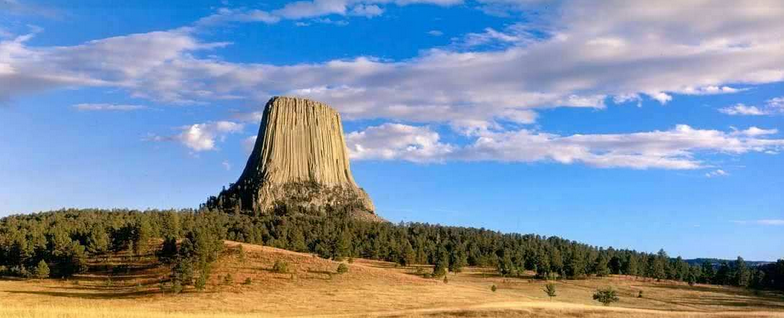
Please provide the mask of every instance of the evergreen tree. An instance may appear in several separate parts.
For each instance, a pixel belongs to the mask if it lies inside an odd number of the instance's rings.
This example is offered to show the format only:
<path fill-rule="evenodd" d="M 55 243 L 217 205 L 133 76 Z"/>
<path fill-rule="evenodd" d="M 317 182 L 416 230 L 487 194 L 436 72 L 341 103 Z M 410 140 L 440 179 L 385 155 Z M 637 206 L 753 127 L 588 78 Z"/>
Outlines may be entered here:
<path fill-rule="evenodd" d="M 715 271 L 714 267 L 710 262 L 706 261 L 701 264 L 701 276 L 699 280 L 699 282 L 707 284 L 710 284 L 715 283 Z"/>
<path fill-rule="evenodd" d="M 579 277 L 585 274 L 586 261 L 584 252 L 580 249 L 575 247 L 570 255 L 567 259 L 565 263 L 565 270 L 568 277 L 573 278 Z"/>
<path fill-rule="evenodd" d="M 449 260 L 450 256 L 447 250 L 442 246 L 437 254 L 435 261 L 433 273 L 433 277 L 441 277 L 446 275 L 449 267 Z"/>
<path fill-rule="evenodd" d="M 109 236 L 105 229 L 100 224 L 96 224 L 91 228 L 87 243 L 87 250 L 92 254 L 101 254 L 106 252 L 109 250 L 110 240 Z"/>
<path fill-rule="evenodd" d="M 449 271 L 454 273 L 458 273 L 462 272 L 463 267 L 467 265 L 467 257 L 465 251 L 460 247 L 455 247 L 450 254 Z"/>
<path fill-rule="evenodd" d="M 550 258 L 550 267 L 552 272 L 557 273 L 560 275 L 563 275 L 563 272 L 564 266 L 562 254 L 558 248 L 553 248 L 550 252 L 549 254 Z"/>
<path fill-rule="evenodd" d="M 600 277 L 607 276 L 610 274 L 609 263 L 609 261 L 605 253 L 600 253 L 595 264 L 594 269 L 595 274 Z"/>
<path fill-rule="evenodd" d="M 140 256 L 146 254 L 149 250 L 150 244 L 150 240 L 153 234 L 153 231 L 149 222 L 146 217 L 140 217 L 137 221 L 133 228 L 132 241 L 132 248 L 135 255 Z"/>
<path fill-rule="evenodd" d="M 723 285 L 731 285 L 733 282 L 733 276 L 732 270 L 727 262 L 723 261 L 720 265 L 718 270 L 716 272 L 713 282 L 714 284 Z"/>
<path fill-rule="evenodd" d="M 734 264 L 735 271 L 734 280 L 734 285 L 742 287 L 748 287 L 751 277 L 751 272 L 742 257 L 738 256 L 738 257 Z"/>
<path fill-rule="evenodd" d="M 517 270 L 515 265 L 509 253 L 504 253 L 504 256 L 499 260 L 497 268 L 499 273 L 503 276 L 517 276 Z"/>
<path fill-rule="evenodd" d="M 402 246 L 402 254 L 399 261 L 400 264 L 406 266 L 410 266 L 416 263 L 416 253 L 413 248 L 410 242 L 406 239 L 405 239 Z"/>
<path fill-rule="evenodd" d="M 638 266 L 637 256 L 633 255 L 634 254 L 629 254 L 627 260 L 624 262 L 622 272 L 626 275 L 635 276 L 635 278 L 638 274 Z"/>
<path fill-rule="evenodd" d="M 44 260 L 40 260 L 35 270 L 35 276 L 40 279 L 43 279 L 48 278 L 50 274 L 50 270 L 48 265 L 47 264 Z"/>

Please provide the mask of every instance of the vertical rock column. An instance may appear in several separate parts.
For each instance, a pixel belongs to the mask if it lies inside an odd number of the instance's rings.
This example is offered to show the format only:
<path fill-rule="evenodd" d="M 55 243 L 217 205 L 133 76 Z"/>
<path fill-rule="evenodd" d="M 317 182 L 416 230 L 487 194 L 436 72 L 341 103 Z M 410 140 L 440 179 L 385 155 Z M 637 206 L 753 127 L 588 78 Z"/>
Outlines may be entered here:
<path fill-rule="evenodd" d="M 368 196 L 355 182 L 350 170 L 348 153 L 346 148 L 340 116 L 337 111 L 322 103 L 306 99 L 287 97 L 273 97 L 266 105 L 258 135 L 253 151 L 239 180 L 207 205 L 217 205 L 225 209 L 258 213 L 268 212 L 282 202 L 293 203 L 303 206 L 311 207 L 321 205 L 330 205 L 334 207 L 347 207 L 365 212 L 374 213 L 374 208 Z"/>

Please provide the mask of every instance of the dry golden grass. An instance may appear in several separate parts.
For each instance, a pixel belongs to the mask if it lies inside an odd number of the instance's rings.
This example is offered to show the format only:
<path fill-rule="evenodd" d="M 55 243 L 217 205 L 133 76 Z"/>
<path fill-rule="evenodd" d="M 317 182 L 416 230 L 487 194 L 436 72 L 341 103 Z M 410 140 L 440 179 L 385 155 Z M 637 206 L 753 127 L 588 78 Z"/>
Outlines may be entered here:
<path fill-rule="evenodd" d="M 643 281 L 621 276 L 557 282 L 558 297 L 550 301 L 542 290 L 544 282 L 537 280 L 498 277 L 492 269 L 471 268 L 457 275 L 449 274 L 449 283 L 420 277 L 414 267 L 397 267 L 390 263 L 358 259 L 348 266 L 350 272 L 340 275 L 336 273 L 338 262 L 316 258 L 311 255 L 242 243 L 246 261 L 240 261 L 237 242 L 227 242 L 227 248 L 215 270 L 206 292 L 189 291 L 179 295 L 161 293 L 158 282 L 168 271 L 139 261 L 129 270 L 83 275 L 69 281 L 55 280 L 32 281 L 0 280 L 0 317 L 28 318 L 71 317 L 97 318 L 102 317 L 172 317 L 268 317 L 289 316 L 452 317 L 784 317 L 784 297 L 779 294 L 762 293 L 757 295 L 741 289 L 701 285 L 693 286 L 671 282 Z M 619 290 L 620 301 L 610 307 L 599 306 L 591 297 L 596 287 L 612 286 Z M 274 262 L 280 259 L 289 262 L 290 274 L 271 272 Z M 499 288 L 495 293 L 490 288 L 494 283 Z M 641 289 L 645 297 L 636 298 Z M 248 277 L 253 284 L 243 285 Z M 225 283 L 230 273 L 232 282 Z M 109 262 L 120 263 L 115 258 Z"/>

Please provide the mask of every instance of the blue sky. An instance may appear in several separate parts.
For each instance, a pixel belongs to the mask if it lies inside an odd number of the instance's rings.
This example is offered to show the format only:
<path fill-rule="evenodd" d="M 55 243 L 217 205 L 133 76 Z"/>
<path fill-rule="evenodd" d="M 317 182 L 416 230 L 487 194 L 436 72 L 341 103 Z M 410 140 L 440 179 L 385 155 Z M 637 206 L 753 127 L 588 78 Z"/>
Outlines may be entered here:
<path fill-rule="evenodd" d="M 342 113 L 355 179 L 371 194 L 380 215 L 392 221 L 420 221 L 559 236 L 596 245 L 652 251 L 664 248 L 672 255 L 770 260 L 784 257 L 784 40 L 784 6 L 779 2 L 709 2 L 683 7 L 674 2 L 651 7 L 645 2 L 617 2 L 482 0 L 334 0 L 289 2 L 191 1 L 138 1 L 131 3 L 0 0 L 0 216 L 66 207 L 193 208 L 239 176 L 258 128 L 260 108 L 273 95 L 297 95 L 327 102 Z"/>

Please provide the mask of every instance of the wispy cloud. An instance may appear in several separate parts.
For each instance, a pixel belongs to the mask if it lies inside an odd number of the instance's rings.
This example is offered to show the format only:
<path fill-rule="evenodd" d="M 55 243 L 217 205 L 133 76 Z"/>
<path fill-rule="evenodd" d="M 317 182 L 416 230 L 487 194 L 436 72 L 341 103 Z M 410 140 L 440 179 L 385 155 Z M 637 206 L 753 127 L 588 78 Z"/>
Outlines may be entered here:
<path fill-rule="evenodd" d="M 312 1 L 297 1 L 288 3 L 282 7 L 270 11 L 222 8 L 214 14 L 199 20 L 195 26 L 210 26 L 223 23 L 240 22 L 260 22 L 270 24 L 278 23 L 282 20 L 298 20 L 319 18 L 332 15 L 345 16 L 356 16 L 370 18 L 382 15 L 385 11 L 383 6 L 390 4 L 401 6 L 416 4 L 427 4 L 445 6 L 461 3 L 461 0 L 418 0 L 414 1 L 406 0 L 377 1 L 371 0 L 314 0 Z M 308 26 L 309 22 L 297 21 L 296 26 Z M 343 25 L 348 23 L 342 20 L 338 20 L 334 24 Z"/>
<path fill-rule="evenodd" d="M 144 110 L 149 108 L 147 106 L 137 105 L 113 104 L 108 104 L 104 103 L 94 104 L 83 103 L 81 104 L 72 105 L 72 109 L 73 108 L 79 111 L 131 111 Z"/>
<path fill-rule="evenodd" d="M 741 103 L 731 106 L 718 109 L 719 112 L 729 115 L 752 116 L 762 116 L 769 115 L 784 114 L 784 97 L 776 97 L 766 101 L 764 106 L 760 107 L 756 106 L 748 106 Z"/>
<path fill-rule="evenodd" d="M 761 219 L 759 220 L 740 220 L 732 221 L 733 223 L 745 225 L 754 225 L 775 226 L 784 226 L 784 219 Z"/>
<path fill-rule="evenodd" d="M 709 178 L 718 177 L 722 177 L 729 176 L 729 173 L 721 169 L 716 169 L 718 170 L 715 170 L 705 173 L 705 177 Z"/>

